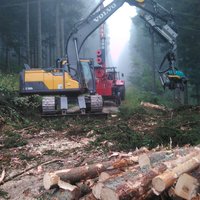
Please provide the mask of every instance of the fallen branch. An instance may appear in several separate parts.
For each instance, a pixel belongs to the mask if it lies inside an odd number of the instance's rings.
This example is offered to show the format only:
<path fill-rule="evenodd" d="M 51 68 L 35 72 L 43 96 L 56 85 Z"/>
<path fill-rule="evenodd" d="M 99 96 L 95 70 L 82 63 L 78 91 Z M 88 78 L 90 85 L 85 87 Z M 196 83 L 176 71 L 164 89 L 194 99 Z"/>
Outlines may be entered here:
<path fill-rule="evenodd" d="M 42 162 L 36 165 L 30 167 L 26 169 L 21 172 L 10 177 L 1 182 L 0 181 L 0 185 L 4 185 L 3 184 L 12 180 L 20 176 L 33 169 L 39 167 L 37 166 L 41 166 L 49 164 L 56 162 L 63 161 L 62 159 L 53 159 L 55 160 L 45 161 L 47 162 Z"/>
<path fill-rule="evenodd" d="M 5 177 L 5 169 L 3 169 L 0 179 L 0 183 L 2 183 Z"/>
<path fill-rule="evenodd" d="M 19 130 L 15 130 L 16 133 L 25 133 L 23 132 L 28 131 L 32 128 L 35 128 L 35 125 L 30 125 L 32 126 L 29 126 Z"/>

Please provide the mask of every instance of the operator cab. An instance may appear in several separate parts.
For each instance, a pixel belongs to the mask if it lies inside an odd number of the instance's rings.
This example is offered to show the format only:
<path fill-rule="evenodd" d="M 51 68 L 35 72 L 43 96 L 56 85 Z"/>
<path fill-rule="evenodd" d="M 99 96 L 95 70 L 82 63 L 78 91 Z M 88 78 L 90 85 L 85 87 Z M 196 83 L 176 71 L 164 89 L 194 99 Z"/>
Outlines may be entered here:
<path fill-rule="evenodd" d="M 83 87 L 85 87 L 88 91 L 90 94 L 94 94 L 96 90 L 94 76 L 94 63 L 92 59 L 81 59 L 80 61 L 80 65 L 82 70 L 83 80 Z"/>
<path fill-rule="evenodd" d="M 108 67 L 106 68 L 106 72 L 108 75 L 108 79 L 111 80 L 115 81 L 116 80 L 121 80 L 120 76 L 120 72 L 118 71 L 116 71 L 116 67 Z"/>
<path fill-rule="evenodd" d="M 80 71 L 79 73 L 78 70 L 71 67 L 69 65 L 67 62 L 67 59 L 62 59 L 57 61 L 57 68 L 60 69 L 64 70 L 66 72 L 70 73 L 74 80 L 78 80 L 80 84 L 81 89 L 91 94 L 93 94 L 95 93 L 95 89 L 94 76 L 94 64 L 93 59 L 80 59 L 80 61 L 78 61 L 77 66 L 79 65 Z"/>

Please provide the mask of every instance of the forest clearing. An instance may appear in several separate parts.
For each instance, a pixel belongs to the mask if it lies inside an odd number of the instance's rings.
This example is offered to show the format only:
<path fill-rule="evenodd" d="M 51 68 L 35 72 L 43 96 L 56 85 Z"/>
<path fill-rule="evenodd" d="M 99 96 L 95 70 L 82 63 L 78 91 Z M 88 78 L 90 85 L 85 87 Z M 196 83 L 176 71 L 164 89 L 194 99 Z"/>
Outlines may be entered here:
<path fill-rule="evenodd" d="M 1 0 L 0 11 L 0 200 L 182 200 L 200 200 L 200 98 L 199 59 L 200 5 L 199 0 L 183 1 L 163 0 L 32 0 Z"/>
<path fill-rule="evenodd" d="M 199 147 L 195 147 L 199 142 L 200 107 L 196 106 L 188 106 L 175 109 L 168 109 L 166 107 L 144 102 L 127 115 L 125 107 L 117 113 L 111 114 L 107 116 L 99 116 L 94 119 L 90 117 L 79 117 L 43 118 L 28 122 L 27 126 L 21 127 L 23 118 L 19 121 L 12 123 L 14 119 L 9 122 L 7 114 L 1 112 L 1 133 L 1 145 L 0 162 L 2 167 L 1 172 L 0 195 L 2 199 L 93 199 L 99 199 L 101 194 L 101 184 L 107 184 L 108 180 L 117 181 L 120 177 L 124 177 L 128 181 L 137 180 L 139 185 L 145 187 L 139 190 L 135 181 L 129 187 L 137 187 L 124 194 L 108 192 L 108 196 L 104 196 L 100 199 L 131 199 L 135 196 L 136 199 L 154 198 L 173 198 L 177 195 L 174 194 L 175 184 L 178 178 L 185 173 L 197 180 L 200 172 L 198 168 L 199 161 L 181 173 L 158 197 L 152 188 L 151 182 L 153 178 L 162 173 L 169 168 L 171 173 L 177 167 L 184 165 L 192 159 L 198 157 Z M 72 180 L 68 180 L 67 189 L 55 189 L 50 189 L 49 177 L 46 184 L 43 183 L 44 174 L 53 173 L 61 169 L 68 171 L 67 169 L 75 170 L 73 174 Z M 186 195 L 192 195 L 192 197 L 198 198 L 198 181 L 190 184 L 193 189 L 190 189 Z M 82 168 L 90 168 L 86 174 Z M 127 178 L 127 173 L 130 173 L 130 178 Z M 153 173 L 149 178 L 146 175 Z M 96 163 L 98 167 L 93 169 Z M 118 197 L 113 197 L 117 195 L 121 195 Z M 77 169 L 81 166 L 81 170 Z"/>

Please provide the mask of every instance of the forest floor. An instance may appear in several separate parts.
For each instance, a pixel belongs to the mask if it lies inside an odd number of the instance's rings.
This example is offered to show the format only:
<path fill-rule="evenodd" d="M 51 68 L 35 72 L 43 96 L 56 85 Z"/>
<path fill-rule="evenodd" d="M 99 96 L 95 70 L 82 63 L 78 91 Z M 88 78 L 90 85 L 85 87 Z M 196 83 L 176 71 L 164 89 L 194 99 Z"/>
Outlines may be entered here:
<path fill-rule="evenodd" d="M 45 199 L 51 199 L 53 194 L 45 190 L 43 186 L 43 173 L 65 168 L 71 168 L 88 164 L 96 163 L 108 160 L 110 155 L 114 152 L 127 152 L 134 151 L 138 148 L 160 148 L 172 146 L 195 145 L 200 143 L 198 134 L 200 125 L 200 107 L 188 106 L 173 110 L 162 111 L 140 107 L 127 116 L 122 114 L 127 112 L 124 110 L 119 113 L 105 117 L 79 118 L 42 119 L 25 127 L 16 127 L 6 122 L 3 116 L 0 116 L 0 175 L 0 199 L 24 200 Z"/>

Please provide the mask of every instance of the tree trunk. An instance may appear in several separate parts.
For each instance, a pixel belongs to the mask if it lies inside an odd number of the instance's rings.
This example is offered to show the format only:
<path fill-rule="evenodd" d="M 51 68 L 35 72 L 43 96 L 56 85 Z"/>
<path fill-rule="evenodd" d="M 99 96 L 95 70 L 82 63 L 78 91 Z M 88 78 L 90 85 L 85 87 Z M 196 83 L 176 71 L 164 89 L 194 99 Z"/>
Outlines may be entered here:
<path fill-rule="evenodd" d="M 60 41 L 60 1 L 58 0 L 56 6 L 56 58 L 57 58 L 61 56 L 61 51 L 60 53 L 61 48 Z"/>
<path fill-rule="evenodd" d="M 195 151 L 194 149 L 190 149 L 191 153 L 190 152 L 188 156 L 180 157 L 180 151 L 175 151 L 172 156 L 169 155 L 164 158 L 162 155 L 159 160 L 154 153 L 153 156 L 149 156 L 152 165 L 151 169 L 142 169 L 139 167 L 135 167 L 132 169 L 116 177 L 112 177 L 108 179 L 102 183 L 104 185 L 100 185 L 101 190 L 100 195 L 101 199 L 106 200 L 111 199 L 113 200 L 118 199 L 116 200 L 124 199 L 128 200 L 129 199 L 143 199 L 150 195 L 151 195 L 151 191 L 150 191 L 152 179 L 161 173 L 163 173 L 166 169 L 171 168 L 175 166 L 180 165 L 180 163 L 184 162 L 189 159 L 195 155 L 199 154 L 199 150 Z M 185 155 L 185 150 L 183 150 L 183 154 Z M 154 159 L 154 164 L 153 162 Z"/>
<path fill-rule="evenodd" d="M 152 181 L 153 188 L 159 193 L 163 192 L 166 189 L 174 184 L 174 183 L 180 175 L 184 173 L 189 172 L 194 169 L 198 167 L 200 164 L 200 155 L 194 156 L 196 157 L 191 156 L 191 159 L 190 159 L 183 163 L 175 167 L 171 170 L 169 170 L 162 174 L 154 178 Z"/>
<path fill-rule="evenodd" d="M 21 63 L 21 47 L 19 46 L 18 59 L 18 64 L 20 67 Z"/>
<path fill-rule="evenodd" d="M 98 176 L 99 174 L 100 173 L 107 170 L 112 169 L 127 167 L 129 164 L 133 164 L 134 163 L 130 160 L 122 159 L 121 160 L 113 161 L 109 161 L 86 166 L 76 167 L 78 168 L 65 169 L 53 172 L 54 173 L 46 173 L 44 176 L 43 181 L 45 189 L 49 189 L 57 185 L 59 178 L 64 181 L 72 183 L 75 183 L 88 178 L 94 178 Z"/>
<path fill-rule="evenodd" d="M 184 199 L 192 199 L 192 198 L 197 196 L 197 190 L 199 186 L 199 183 L 197 179 L 187 174 L 184 174 L 180 176 L 176 184 L 175 189 L 175 194 L 180 197 Z"/>
<path fill-rule="evenodd" d="M 27 63 L 30 64 L 30 25 L 29 12 L 30 8 L 29 10 L 29 0 L 27 0 L 27 8 L 26 15 L 27 13 L 26 20 L 26 27 L 27 31 L 26 32 L 26 37 L 27 35 L 26 39 L 27 43 L 26 41 L 27 48 L 26 46 L 27 50 Z"/>
<path fill-rule="evenodd" d="M 38 66 L 38 67 L 42 67 L 42 37 L 41 22 L 41 0 L 38 0 L 38 64 L 37 62 Z"/>
<path fill-rule="evenodd" d="M 81 195 L 80 189 L 76 186 L 70 184 L 61 180 L 58 180 L 58 184 L 59 188 L 64 189 L 65 191 L 66 199 L 69 200 L 78 200 L 80 197 L 80 193 Z"/>
<path fill-rule="evenodd" d="M 79 199 L 82 200 L 97 200 L 92 193 L 89 194 Z"/>
<path fill-rule="evenodd" d="M 199 90 L 199 86 L 200 85 L 196 84 L 196 95 L 197 101 L 197 105 L 200 105 L 200 99 Z"/>
<path fill-rule="evenodd" d="M 64 27 L 65 23 L 64 25 L 64 20 L 62 17 L 61 22 L 61 56 L 65 56 L 65 33 L 64 35 L 65 31 L 64 33 Z"/>
<path fill-rule="evenodd" d="M 129 200 L 134 200 L 143 199 L 143 195 L 144 197 L 149 192 L 152 178 L 153 178 L 159 174 L 164 172 L 167 168 L 163 163 L 157 165 L 154 169 L 149 170 L 144 173 L 138 171 L 134 172 L 128 172 L 122 175 L 112 179 L 109 179 L 103 183 L 103 188 L 100 196 L 102 200 L 120 200 L 124 199 Z"/>
<path fill-rule="evenodd" d="M 152 45 L 151 43 L 152 51 L 152 76 L 153 74 L 152 78 L 153 76 L 153 81 L 152 90 L 155 94 L 156 92 L 156 77 L 155 62 L 155 46 L 154 45 L 155 41 L 154 43 L 155 37 L 154 36 L 154 32 L 152 32 L 151 35 L 151 41 Z"/>
<path fill-rule="evenodd" d="M 188 105 L 189 103 L 188 90 L 188 84 L 185 85 L 184 96 L 184 105 Z"/>
<path fill-rule="evenodd" d="M 34 42 L 34 50 L 33 54 L 34 58 L 33 56 L 34 60 L 33 59 L 34 64 L 34 67 L 36 67 L 38 62 L 37 63 L 38 58 L 37 60 L 38 56 L 37 57 L 38 53 L 37 49 L 39 49 L 35 46 L 37 46 Z"/>
<path fill-rule="evenodd" d="M 132 166 L 128 168 L 128 172 L 126 173 L 132 173 L 135 177 L 142 173 L 143 171 L 147 171 L 150 170 L 151 166 L 157 164 L 155 163 L 161 162 L 169 158 L 171 159 L 175 158 L 171 151 L 160 151 L 162 152 L 157 152 L 149 154 L 150 155 L 144 154 L 140 155 L 138 158 L 139 165 Z M 94 195 L 97 199 L 100 199 L 103 187 L 104 187 L 104 182 L 109 179 L 114 179 L 118 177 L 116 176 L 123 176 L 126 172 L 118 170 L 114 169 L 116 170 L 105 171 L 107 172 L 102 172 L 99 177 L 99 182 L 93 187 L 92 191 Z M 178 152 L 177 150 L 176 154 Z"/>
<path fill-rule="evenodd" d="M 102 183 L 113 176 L 119 175 L 119 174 L 123 172 L 117 169 L 113 169 L 115 170 L 111 170 L 104 172 L 103 172 L 100 174 L 98 183 L 94 185 L 93 189 L 92 187 L 92 192 L 94 196 L 98 199 L 100 199 L 103 186 L 105 185 Z"/>

